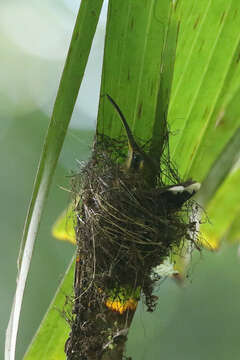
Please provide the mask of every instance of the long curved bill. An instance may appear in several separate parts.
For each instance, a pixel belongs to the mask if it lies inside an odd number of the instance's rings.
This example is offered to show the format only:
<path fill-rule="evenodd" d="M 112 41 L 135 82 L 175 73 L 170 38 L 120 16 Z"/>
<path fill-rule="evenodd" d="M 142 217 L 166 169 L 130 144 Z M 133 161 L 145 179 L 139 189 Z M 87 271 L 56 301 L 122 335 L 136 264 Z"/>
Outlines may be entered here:
<path fill-rule="evenodd" d="M 139 147 L 135 140 L 127 122 L 121 110 L 117 104 L 110 95 L 106 94 L 107 97 L 112 104 L 116 110 L 121 120 L 126 132 L 128 139 L 128 144 L 129 148 L 128 157 L 126 164 L 127 169 L 137 171 L 143 169 L 144 166 L 153 166 L 151 158 Z"/>

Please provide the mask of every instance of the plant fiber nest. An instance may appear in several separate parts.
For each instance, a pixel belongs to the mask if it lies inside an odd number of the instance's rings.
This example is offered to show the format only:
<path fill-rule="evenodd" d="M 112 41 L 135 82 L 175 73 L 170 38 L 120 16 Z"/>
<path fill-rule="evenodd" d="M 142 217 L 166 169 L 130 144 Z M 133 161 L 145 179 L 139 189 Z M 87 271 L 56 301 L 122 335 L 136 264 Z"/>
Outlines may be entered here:
<path fill-rule="evenodd" d="M 196 230 L 196 224 L 191 217 L 194 206 L 191 200 L 180 207 L 169 195 L 169 185 L 179 185 L 180 180 L 175 169 L 170 163 L 168 156 L 162 156 L 155 187 L 148 187 L 140 170 L 135 172 L 129 171 L 124 168 L 126 143 L 105 138 L 95 144 L 91 158 L 88 163 L 83 166 L 79 174 L 73 177 L 72 188 L 77 219 L 76 234 L 78 251 L 74 285 L 75 295 L 75 305 L 74 312 L 76 317 L 72 327 L 72 332 L 70 338 L 77 334 L 71 343 L 79 342 L 78 348 L 81 354 L 76 357 L 69 357 L 69 359 L 88 359 L 91 352 L 100 355 L 103 350 L 103 345 L 109 335 L 109 328 L 108 324 L 109 310 L 105 305 L 110 296 L 114 302 L 114 298 L 122 297 L 122 288 L 126 291 L 126 298 L 139 296 L 140 290 L 144 297 L 148 310 L 153 311 L 155 306 L 156 298 L 153 294 L 154 284 L 159 278 L 154 269 L 173 253 L 181 253 L 185 239 L 195 246 L 194 234 Z M 167 177 L 168 184 L 164 186 Z"/>

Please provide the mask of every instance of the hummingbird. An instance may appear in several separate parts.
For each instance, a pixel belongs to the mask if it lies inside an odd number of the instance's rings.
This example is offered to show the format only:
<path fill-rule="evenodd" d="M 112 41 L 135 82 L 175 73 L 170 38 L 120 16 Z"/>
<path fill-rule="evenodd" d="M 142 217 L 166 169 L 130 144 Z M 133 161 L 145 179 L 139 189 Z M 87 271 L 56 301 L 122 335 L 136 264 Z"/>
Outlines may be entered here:
<path fill-rule="evenodd" d="M 114 107 L 118 114 L 121 120 L 126 132 L 128 140 L 128 157 L 126 163 L 126 168 L 127 170 L 136 172 L 146 170 L 147 168 L 149 183 L 158 174 L 159 168 L 154 160 L 147 154 L 144 151 L 136 142 L 128 124 L 124 115 L 120 108 L 114 100 L 108 93 L 106 95 L 108 99 Z M 188 200 L 200 189 L 201 185 L 200 183 L 192 180 L 188 180 L 179 184 L 166 186 L 162 194 L 162 198 L 165 199 L 166 204 L 170 207 L 174 207 L 179 208 Z"/>
<path fill-rule="evenodd" d="M 143 170 L 145 168 L 151 169 L 151 172 L 157 173 L 158 169 L 158 168 L 153 159 L 146 154 L 140 146 L 136 142 L 128 124 L 125 117 L 117 104 L 112 97 L 108 94 L 106 94 L 107 97 L 117 112 L 121 120 L 126 132 L 128 140 L 128 157 L 126 163 L 126 168 L 131 171 L 131 170 L 136 172 L 137 171 Z"/>

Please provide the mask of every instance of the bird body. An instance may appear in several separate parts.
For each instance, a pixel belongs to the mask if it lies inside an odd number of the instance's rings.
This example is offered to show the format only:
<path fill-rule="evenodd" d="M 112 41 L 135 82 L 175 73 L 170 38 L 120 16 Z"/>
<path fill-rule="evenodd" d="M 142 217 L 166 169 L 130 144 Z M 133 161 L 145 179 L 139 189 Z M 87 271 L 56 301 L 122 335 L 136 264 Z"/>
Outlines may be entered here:
<path fill-rule="evenodd" d="M 117 104 L 111 96 L 107 93 L 107 97 L 116 110 L 121 120 L 126 132 L 128 140 L 128 157 L 125 165 L 127 170 L 137 172 L 145 170 L 146 177 L 149 181 L 150 185 L 153 181 L 154 183 L 153 178 L 157 176 L 159 171 L 159 166 L 157 166 L 152 158 L 146 154 L 136 142 L 127 122 L 121 110 Z M 166 203 L 170 204 L 174 203 L 177 208 L 179 208 L 188 200 L 200 189 L 201 185 L 200 183 L 193 181 L 189 180 L 175 185 L 166 186 L 162 194 L 162 198 L 166 198 Z"/>
<path fill-rule="evenodd" d="M 121 110 L 117 104 L 110 95 L 107 94 L 107 97 L 114 107 L 119 115 L 126 132 L 128 140 L 128 147 L 129 145 L 128 154 L 128 158 L 126 162 L 126 168 L 129 170 L 137 171 L 139 170 L 143 170 L 145 166 L 146 167 L 150 167 L 155 168 L 155 165 L 153 161 L 141 148 L 136 142 L 131 131 L 127 122 Z"/>

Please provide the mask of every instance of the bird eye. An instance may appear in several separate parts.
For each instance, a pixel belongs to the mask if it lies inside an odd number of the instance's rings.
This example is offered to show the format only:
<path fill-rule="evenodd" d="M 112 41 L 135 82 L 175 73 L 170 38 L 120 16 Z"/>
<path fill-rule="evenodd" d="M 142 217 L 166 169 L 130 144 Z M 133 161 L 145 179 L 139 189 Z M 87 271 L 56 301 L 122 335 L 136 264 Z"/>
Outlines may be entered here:
<path fill-rule="evenodd" d="M 133 152 L 131 162 L 131 166 L 130 164 L 131 169 L 136 170 L 136 171 L 140 169 L 142 161 L 143 161 L 143 158 L 141 154 Z"/>

